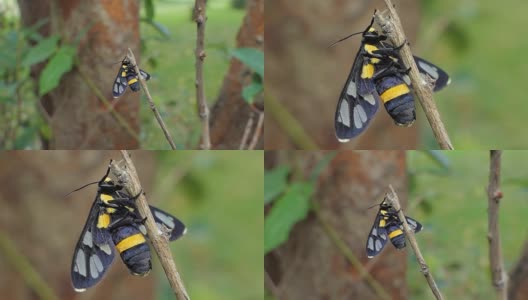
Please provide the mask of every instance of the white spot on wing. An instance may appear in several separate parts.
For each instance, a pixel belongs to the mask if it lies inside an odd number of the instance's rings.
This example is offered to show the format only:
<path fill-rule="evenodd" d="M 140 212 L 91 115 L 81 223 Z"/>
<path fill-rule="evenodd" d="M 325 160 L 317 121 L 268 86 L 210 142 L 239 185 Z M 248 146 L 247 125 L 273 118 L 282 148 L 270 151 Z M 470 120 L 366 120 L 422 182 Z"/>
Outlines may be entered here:
<path fill-rule="evenodd" d="M 436 80 L 439 77 L 438 70 L 437 68 L 433 66 L 422 61 L 418 61 L 418 65 L 419 65 L 421 69 L 428 73 L 432 78 Z"/>
<path fill-rule="evenodd" d="M 372 235 L 377 236 L 377 228 L 374 227 L 372 230 Z"/>
<path fill-rule="evenodd" d="M 366 113 L 364 109 L 361 105 L 356 106 L 357 110 L 358 108 L 359 116 L 360 118 L 363 123 L 365 123 L 367 121 L 367 117 Z"/>
<path fill-rule="evenodd" d="M 139 228 L 139 229 L 143 235 L 147 235 L 147 231 L 145 226 L 144 225 L 140 225 Z"/>
<path fill-rule="evenodd" d="M 109 255 L 111 254 L 111 249 L 109 245 L 108 244 L 104 244 L 102 245 L 98 245 L 100 249 L 104 252 Z"/>
<path fill-rule="evenodd" d="M 348 102 L 344 99 L 340 102 L 339 114 L 341 118 L 341 123 L 348 127 L 350 127 L 350 112 Z"/>
<path fill-rule="evenodd" d="M 360 105 L 356 105 L 354 108 L 353 114 L 354 122 L 354 126 L 359 129 L 362 128 L 364 123 L 366 122 L 367 118 L 366 114 L 362 106 Z"/>
<path fill-rule="evenodd" d="M 85 277 L 86 277 L 86 261 L 84 251 L 83 253 L 82 249 L 79 249 L 76 256 L 76 261 L 75 263 L 77 268 L 77 272 L 81 275 Z"/>
<path fill-rule="evenodd" d="M 83 244 L 91 248 L 93 247 L 93 240 L 91 231 L 86 231 L 83 240 Z"/>
<path fill-rule="evenodd" d="M 404 82 L 408 85 L 411 85 L 411 81 L 409 76 L 408 75 L 404 75 L 403 78 Z"/>
<path fill-rule="evenodd" d="M 96 255 L 92 255 L 90 258 L 90 273 L 91 277 L 95 279 L 99 276 L 99 272 L 96 265 L 95 259 Z"/>
<path fill-rule="evenodd" d="M 101 261 L 99 257 L 95 255 L 93 255 L 92 258 L 94 259 L 95 265 L 97 269 L 100 273 L 103 271 L 103 266 Z"/>
<path fill-rule="evenodd" d="M 369 104 L 374 105 L 375 105 L 375 100 L 373 95 L 372 94 L 368 94 L 364 96 L 363 95 L 364 100 L 366 100 Z"/>
<path fill-rule="evenodd" d="M 374 250 L 373 245 L 373 238 L 371 237 L 369 237 L 368 242 L 368 249 L 373 250 Z"/>
<path fill-rule="evenodd" d="M 175 226 L 174 219 L 170 216 L 160 212 L 161 211 L 154 211 L 155 216 L 165 224 L 168 228 L 172 230 Z"/>
<path fill-rule="evenodd" d="M 351 81 L 350 80 L 348 87 L 347 86 L 347 91 L 346 93 L 351 96 L 355 98 L 357 98 L 357 88 L 355 82 Z"/>
<path fill-rule="evenodd" d="M 381 241 L 377 240 L 376 239 L 375 245 L 375 249 L 376 251 L 380 251 L 382 247 L 382 245 Z"/>

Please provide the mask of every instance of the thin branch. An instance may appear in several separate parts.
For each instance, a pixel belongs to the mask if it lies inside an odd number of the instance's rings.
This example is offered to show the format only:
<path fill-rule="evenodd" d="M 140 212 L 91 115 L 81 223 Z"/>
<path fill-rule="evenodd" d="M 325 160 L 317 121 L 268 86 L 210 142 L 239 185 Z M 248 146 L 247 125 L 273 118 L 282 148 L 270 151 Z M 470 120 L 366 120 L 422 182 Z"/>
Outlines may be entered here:
<path fill-rule="evenodd" d="M 361 278 L 365 278 L 366 282 L 381 299 L 391 299 L 391 298 L 382 285 L 374 278 L 372 276 L 363 265 L 359 259 L 355 256 L 353 252 L 343 240 L 339 236 L 335 229 L 324 219 L 320 210 L 318 203 L 312 201 L 312 210 L 314 211 L 319 222 L 322 226 L 327 235 L 332 241 L 347 260 L 360 274 Z"/>
<path fill-rule="evenodd" d="M 249 135 L 251 131 L 254 121 L 254 117 L 255 113 L 254 112 L 250 112 L 250 115 L 248 120 L 240 143 L 239 150 L 244 150 L 247 144 L 248 138 L 249 140 Z"/>
<path fill-rule="evenodd" d="M 273 295 L 274 299 L 279 300 L 280 300 L 279 294 L 280 294 L 278 287 L 276 286 L 271 278 L 271 277 L 267 271 L 266 270 L 264 275 L 265 277 L 265 288 Z"/>
<path fill-rule="evenodd" d="M 386 194 L 386 198 L 392 206 L 397 212 L 400 220 L 403 224 L 403 228 L 405 235 L 409 241 L 411 247 L 414 252 L 421 269 L 421 273 L 423 274 L 427 281 L 436 299 L 444 299 L 433 277 L 425 260 L 422 255 L 417 242 L 415 238 L 414 233 L 410 228 L 408 224 L 403 211 L 401 208 L 398 197 L 392 185 L 389 185 L 390 192 Z"/>
<path fill-rule="evenodd" d="M 281 103 L 267 92 L 265 90 L 264 95 L 266 106 L 267 111 L 269 112 L 268 116 L 272 115 L 271 118 L 275 119 L 280 127 L 298 148 L 302 150 L 316 150 L 320 148 L 317 145 L 305 131 L 301 124 L 297 120 Z"/>
<path fill-rule="evenodd" d="M 204 88 L 203 71 L 203 64 L 206 56 L 204 48 L 205 40 L 206 10 L 206 0 L 196 0 L 194 10 L 194 20 L 197 25 L 197 36 L 195 53 L 196 57 L 196 64 L 195 62 L 196 74 L 195 82 L 198 110 L 202 125 L 202 139 L 201 148 L 207 150 L 211 148 L 209 121 L 209 109 L 206 100 Z"/>
<path fill-rule="evenodd" d="M 127 150 L 121 151 L 124 162 L 124 166 L 121 168 L 115 163 L 111 163 L 111 173 L 119 180 L 130 195 L 136 195 L 141 193 L 136 202 L 140 215 L 146 219 L 145 225 L 147 230 L 147 234 L 158 257 L 177 299 L 180 300 L 190 300 L 181 278 L 178 272 L 168 244 L 168 237 L 160 232 L 155 222 L 151 212 L 145 195 L 142 188 L 134 165 Z"/>
<path fill-rule="evenodd" d="M 490 164 L 489 181 L 487 190 L 488 196 L 488 230 L 489 254 L 492 282 L 496 292 L 496 299 L 507 299 L 507 276 L 504 270 L 502 255 L 498 220 L 499 214 L 499 205 L 503 195 L 500 189 L 500 177 L 501 157 L 502 151 L 498 150 L 490 150 Z"/>
<path fill-rule="evenodd" d="M 262 132 L 262 128 L 264 120 L 264 112 L 260 112 L 262 113 L 259 113 L 259 118 L 255 129 L 254 134 L 250 143 L 248 147 L 248 150 L 253 150 L 258 142 Z"/>
<path fill-rule="evenodd" d="M 404 45 L 400 52 L 404 65 L 411 68 L 409 75 L 412 86 L 428 120 L 434 135 L 441 149 L 454 150 L 451 142 L 433 98 L 431 86 L 428 84 L 424 84 L 415 62 L 403 30 L 400 19 L 391 0 L 384 0 L 389 12 L 388 18 L 385 18 L 382 14 L 376 13 L 375 16 L 377 22 L 392 41 L 394 45 Z"/>
<path fill-rule="evenodd" d="M 59 299 L 52 288 L 48 284 L 49 282 L 42 276 L 37 271 L 34 266 L 27 257 L 23 255 L 21 251 L 17 248 L 15 244 L 8 236 L 1 232 L 0 233 L 0 254 L 4 257 L 4 261 L 12 266 L 15 271 L 19 273 L 24 282 L 39 299 L 50 300 L 55 300 Z"/>
<path fill-rule="evenodd" d="M 146 82 L 142 76 L 138 75 L 138 78 L 142 87 L 145 92 L 150 108 L 153 112 L 166 138 L 172 149 L 172 150 L 176 150 L 176 146 L 163 120 L 153 101 L 148 89 Z M 128 49 L 128 53 L 127 57 L 130 62 L 135 68 L 136 74 L 140 74 L 140 71 L 132 51 L 129 47 Z"/>

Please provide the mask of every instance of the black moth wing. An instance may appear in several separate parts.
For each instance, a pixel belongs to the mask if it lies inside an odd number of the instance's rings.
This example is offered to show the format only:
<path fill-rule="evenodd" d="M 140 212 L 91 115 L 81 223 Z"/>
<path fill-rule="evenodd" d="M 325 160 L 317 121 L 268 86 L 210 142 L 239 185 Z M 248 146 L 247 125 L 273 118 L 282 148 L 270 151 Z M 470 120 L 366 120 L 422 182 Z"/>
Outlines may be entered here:
<path fill-rule="evenodd" d="M 140 69 L 140 71 L 139 69 L 141 77 L 145 80 L 149 80 L 151 77 L 149 73 L 145 72 L 145 71 Z"/>
<path fill-rule="evenodd" d="M 125 92 L 128 85 L 127 75 L 127 69 L 125 68 L 125 64 L 122 64 L 122 65 L 119 70 L 113 85 L 113 97 L 116 98 L 120 96 Z"/>
<path fill-rule="evenodd" d="M 422 75 L 426 75 L 435 80 L 434 87 L 433 91 L 437 91 L 442 89 L 447 86 L 450 82 L 450 78 L 448 74 L 443 70 L 437 66 L 429 62 L 422 58 L 414 56 L 414 59 L 419 70 Z"/>
<path fill-rule="evenodd" d="M 72 285 L 76 291 L 81 292 L 99 282 L 111 264 L 115 255 L 114 246 L 111 235 L 106 229 L 100 229 L 96 227 L 100 210 L 100 206 L 97 198 L 93 204 L 86 222 L 79 239 L 76 245 L 72 261 L 71 272 Z"/>
<path fill-rule="evenodd" d="M 389 238 L 388 237 L 387 232 L 385 227 L 379 227 L 381 219 L 382 221 L 383 216 L 378 212 L 374 223 L 368 237 L 366 246 L 367 258 L 371 258 L 379 254 L 386 244 Z"/>
<path fill-rule="evenodd" d="M 150 206 L 150 209 L 157 225 L 163 232 L 165 226 L 169 233 L 169 240 L 171 241 L 175 240 L 179 238 L 185 234 L 187 230 L 185 226 L 180 220 L 168 213 L 162 210 L 152 206 Z"/>
<path fill-rule="evenodd" d="M 422 226 L 419 222 L 414 219 L 410 217 L 406 216 L 406 220 L 411 229 L 412 230 L 416 233 L 420 232 L 422 230 Z"/>
<path fill-rule="evenodd" d="M 363 52 L 363 45 L 356 56 L 350 73 L 347 79 L 338 101 L 335 117 L 335 129 L 337 139 L 341 142 L 346 142 L 363 132 L 373 118 L 379 107 L 379 102 L 374 98 L 375 88 L 365 86 L 365 91 L 372 91 L 372 94 L 364 93 L 363 95 L 358 92 L 358 83 L 362 84 L 369 84 L 368 82 L 358 81 L 363 65 L 368 62 L 368 58 L 364 57 Z"/>

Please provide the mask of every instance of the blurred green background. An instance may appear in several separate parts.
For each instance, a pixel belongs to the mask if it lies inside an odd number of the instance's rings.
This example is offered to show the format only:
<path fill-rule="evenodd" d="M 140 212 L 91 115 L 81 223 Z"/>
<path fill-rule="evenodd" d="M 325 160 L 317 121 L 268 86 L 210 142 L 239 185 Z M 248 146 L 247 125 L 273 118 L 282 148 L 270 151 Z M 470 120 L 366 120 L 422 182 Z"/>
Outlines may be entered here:
<path fill-rule="evenodd" d="M 467 151 L 443 152 L 433 160 L 425 152 L 407 151 L 410 193 L 408 215 L 417 219 L 425 226 L 424 230 L 416 235 L 422 252 L 445 299 L 491 299 L 494 292 L 490 277 L 487 232 L 488 224 L 487 201 L 487 190 L 489 171 L 489 151 Z M 528 210 L 528 168 L 524 167 L 528 157 L 528 151 L 504 151 L 502 155 L 501 181 L 504 197 L 500 203 L 499 223 L 505 269 L 509 273 L 519 258 L 527 235 L 525 215 Z M 409 266 L 407 273 L 410 299 L 431 299 L 432 295 L 413 254 L 409 251 Z"/>
<path fill-rule="evenodd" d="M 417 43 L 414 47 L 418 56 L 424 56 L 447 71 L 452 77 L 451 86 L 434 96 L 455 149 L 528 149 L 528 139 L 517 136 L 525 126 L 528 104 L 525 100 L 525 80 L 528 76 L 528 68 L 523 58 L 528 50 L 528 42 L 525 38 L 526 19 L 525 13 L 528 8 L 528 2 L 524 1 L 423 0 L 423 16 Z M 438 148 L 423 114 L 419 118 L 423 128 L 421 141 L 424 148 Z"/>
<path fill-rule="evenodd" d="M 178 216 L 187 223 L 188 232 L 183 241 L 171 243 L 173 254 L 182 274 L 191 299 L 263 299 L 262 249 L 263 245 L 263 228 L 264 218 L 261 207 L 264 180 L 263 175 L 263 152 L 235 151 L 195 152 L 186 151 L 185 154 L 176 155 L 170 152 L 158 152 L 158 169 L 153 188 L 152 199 L 163 199 L 157 205 L 169 211 L 179 211 Z M 173 293 L 159 264 L 155 268 L 159 279 L 160 287 L 157 299 L 174 299 Z M 182 173 L 174 173 L 174 166 L 178 166 L 178 172 L 188 168 L 188 172 L 175 184 L 171 175 L 178 177 Z"/>

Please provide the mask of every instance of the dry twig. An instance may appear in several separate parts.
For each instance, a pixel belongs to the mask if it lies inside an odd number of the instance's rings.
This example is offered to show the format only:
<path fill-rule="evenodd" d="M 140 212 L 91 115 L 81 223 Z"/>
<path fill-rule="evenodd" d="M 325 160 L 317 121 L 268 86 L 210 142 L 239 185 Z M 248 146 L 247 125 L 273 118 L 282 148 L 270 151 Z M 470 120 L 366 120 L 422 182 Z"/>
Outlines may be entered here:
<path fill-rule="evenodd" d="M 427 281 L 436 299 L 444 299 L 434 279 L 432 274 L 430 273 L 429 268 L 424 259 L 422 255 L 417 242 L 415 238 L 414 233 L 410 228 L 407 222 L 403 211 L 401 208 L 398 197 L 395 191 L 391 185 L 389 185 L 390 192 L 386 194 L 386 198 L 392 206 L 398 213 L 398 217 L 403 224 L 403 229 L 406 236 L 416 257 L 421 269 L 421 273 L 423 274 Z"/>
<path fill-rule="evenodd" d="M 507 276 L 503 264 L 498 220 L 500 199 L 501 200 L 503 195 L 500 189 L 500 175 L 501 157 L 502 151 L 498 150 L 490 150 L 490 163 L 489 182 L 487 190 L 488 196 L 488 232 L 489 254 L 492 282 L 496 292 L 496 299 L 507 299 Z"/>
<path fill-rule="evenodd" d="M 388 9 L 388 19 L 376 12 L 375 17 L 377 22 L 392 41 L 394 45 L 404 45 L 400 52 L 404 65 L 411 68 L 409 75 L 412 86 L 428 120 L 434 135 L 441 149 L 454 150 L 451 142 L 433 98 L 431 86 L 428 84 L 424 84 L 415 62 L 413 56 L 402 28 L 401 22 L 392 2 L 389 0 L 384 0 Z"/>
<path fill-rule="evenodd" d="M 249 140 L 249 135 L 251 131 L 254 121 L 254 112 L 250 112 L 250 115 L 245 128 L 241 142 L 239 148 L 239 150 L 244 150 L 247 144 L 248 138 Z"/>
<path fill-rule="evenodd" d="M 305 130 L 297 119 L 287 110 L 282 103 L 269 94 L 271 93 L 265 91 L 264 95 L 268 117 L 270 116 L 275 119 L 279 126 L 291 140 L 295 147 L 301 150 L 315 150 L 319 149 L 318 145 L 315 142 L 305 131 Z"/>
<path fill-rule="evenodd" d="M 153 101 L 148 89 L 146 82 L 142 77 L 143 76 L 138 76 L 138 78 L 142 87 L 145 92 L 150 108 L 153 112 L 166 138 L 172 149 L 172 150 L 176 150 L 176 146 L 163 120 Z M 130 62 L 135 68 L 136 74 L 140 74 L 139 68 L 136 62 L 135 57 L 131 49 L 128 47 L 128 53 L 127 57 Z"/>
<path fill-rule="evenodd" d="M 45 300 L 58 300 L 59 298 L 51 286 L 51 282 L 44 277 L 44 274 L 40 274 L 34 264 L 30 260 L 30 259 L 23 254 L 20 248 L 17 248 L 16 244 L 9 237 L 5 232 L 0 231 L 0 254 L 3 258 L 4 262 L 14 270 L 22 280 L 21 285 L 25 285 L 28 290 L 27 293 L 32 292 L 37 298 Z"/>
<path fill-rule="evenodd" d="M 259 117 L 257 123 L 252 139 L 248 147 L 248 150 L 254 150 L 255 147 L 258 142 L 262 132 L 262 128 L 264 120 L 264 113 L 263 111 L 259 113 Z"/>
<path fill-rule="evenodd" d="M 178 272 L 168 245 L 168 238 L 165 234 L 161 234 L 154 220 L 144 193 L 142 193 L 136 201 L 139 212 L 142 217 L 146 217 L 145 227 L 146 227 L 148 236 L 164 270 L 170 284 L 178 300 L 190 300 L 181 278 Z M 131 195 L 136 195 L 143 191 L 134 165 L 127 150 L 121 151 L 124 162 L 124 166 L 121 168 L 115 163 L 111 162 L 111 172 L 122 184 L 126 190 Z"/>
<path fill-rule="evenodd" d="M 195 55 L 196 55 L 196 77 L 195 81 L 197 100 L 199 114 L 202 124 L 202 139 L 201 148 L 206 150 L 211 149 L 209 121 L 209 109 L 206 100 L 204 88 L 203 71 L 203 64 L 206 56 L 204 48 L 205 40 L 206 9 L 206 0 L 196 0 L 194 10 L 194 19 L 197 25 L 197 35 Z"/>

